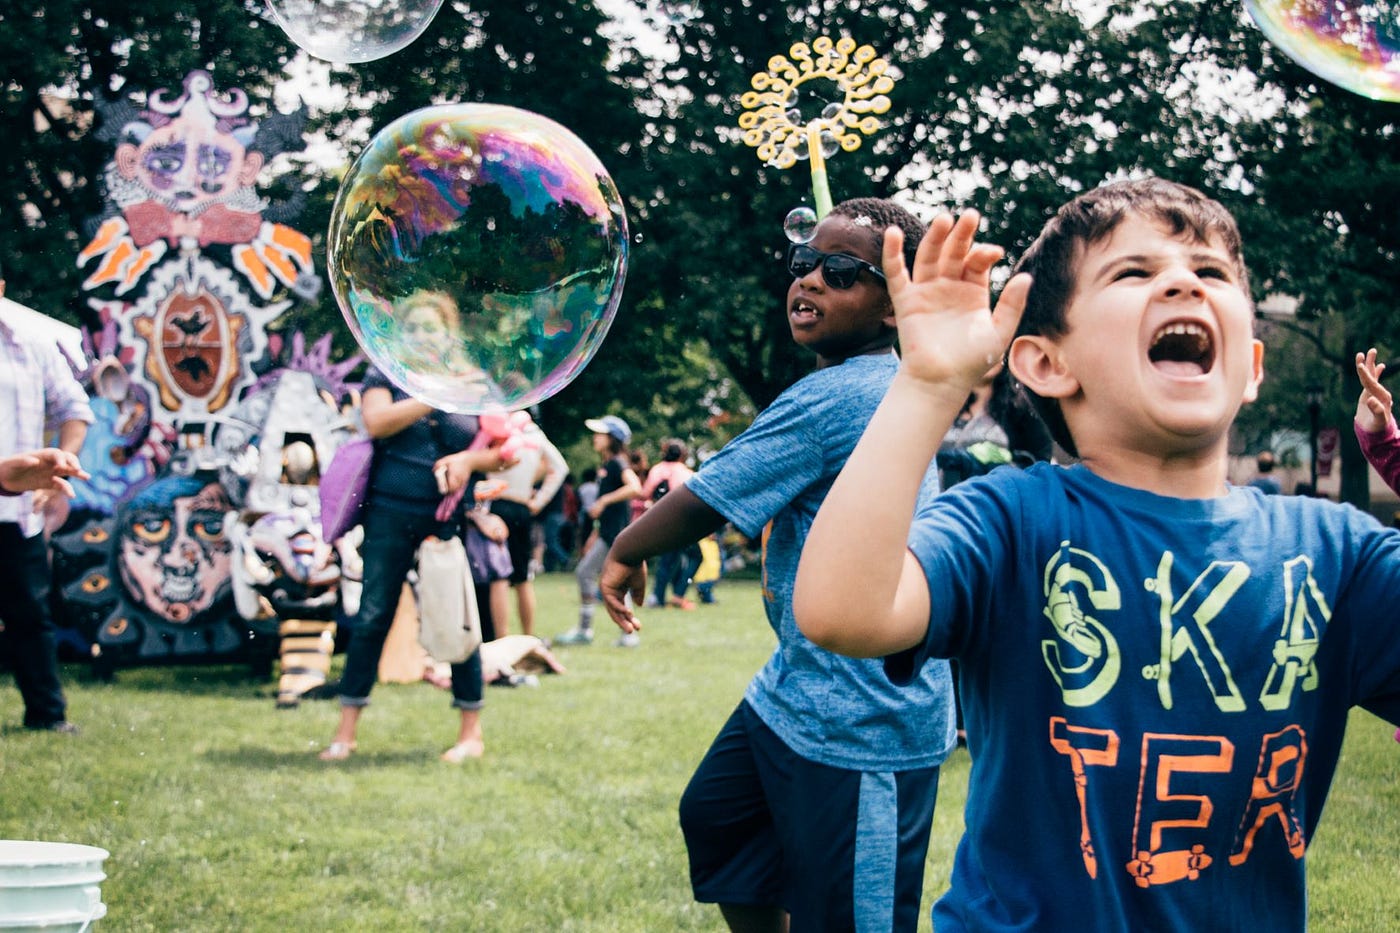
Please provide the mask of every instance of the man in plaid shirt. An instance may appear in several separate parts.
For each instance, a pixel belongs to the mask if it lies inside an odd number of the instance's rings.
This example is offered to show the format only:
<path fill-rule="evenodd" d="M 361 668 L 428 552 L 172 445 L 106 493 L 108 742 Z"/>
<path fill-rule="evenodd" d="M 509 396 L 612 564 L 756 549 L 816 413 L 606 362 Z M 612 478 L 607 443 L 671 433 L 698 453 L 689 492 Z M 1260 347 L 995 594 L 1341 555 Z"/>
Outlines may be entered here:
<path fill-rule="evenodd" d="M 58 491 L 52 488 L 20 493 L 0 488 L 0 621 L 4 629 L 0 642 L 25 705 L 24 727 L 72 734 L 77 730 L 66 718 L 66 703 L 59 680 L 54 627 L 49 607 L 51 575 L 43 529 L 42 505 Z M 54 342 L 23 332 L 0 305 L 0 458 L 45 447 L 45 433 L 57 430 L 57 447 L 76 456 L 93 416 L 85 394 Z M 0 299 L 4 293 L 4 274 L 0 268 Z"/>

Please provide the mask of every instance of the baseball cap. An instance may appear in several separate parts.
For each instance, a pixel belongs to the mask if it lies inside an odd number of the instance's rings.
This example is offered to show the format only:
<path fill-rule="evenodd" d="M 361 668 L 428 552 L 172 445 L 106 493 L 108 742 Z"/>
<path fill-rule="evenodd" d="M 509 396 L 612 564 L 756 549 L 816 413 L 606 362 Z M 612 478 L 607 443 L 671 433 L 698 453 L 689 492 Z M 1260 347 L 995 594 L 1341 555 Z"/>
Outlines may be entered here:
<path fill-rule="evenodd" d="M 585 427 L 595 433 L 606 434 L 625 444 L 629 441 L 632 435 L 631 429 L 623 419 L 614 415 L 606 415 L 601 418 L 585 420 Z"/>

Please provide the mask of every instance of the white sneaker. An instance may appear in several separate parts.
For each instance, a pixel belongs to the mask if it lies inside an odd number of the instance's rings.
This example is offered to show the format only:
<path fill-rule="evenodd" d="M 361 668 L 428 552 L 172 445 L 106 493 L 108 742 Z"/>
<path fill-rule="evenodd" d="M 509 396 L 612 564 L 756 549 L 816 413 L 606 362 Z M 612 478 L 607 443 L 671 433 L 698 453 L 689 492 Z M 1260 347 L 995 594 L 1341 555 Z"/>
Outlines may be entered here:
<path fill-rule="evenodd" d="M 656 598 L 654 594 L 648 594 L 645 598 L 643 606 L 646 608 L 657 608 L 661 606 L 660 601 Z"/>
<path fill-rule="evenodd" d="M 590 630 L 583 630 L 574 628 L 555 637 L 552 643 L 555 645 L 591 645 L 593 638 L 593 632 Z"/>
<path fill-rule="evenodd" d="M 629 648 L 636 648 L 640 646 L 640 636 L 634 632 L 622 634 L 614 643 L 616 647 Z"/>

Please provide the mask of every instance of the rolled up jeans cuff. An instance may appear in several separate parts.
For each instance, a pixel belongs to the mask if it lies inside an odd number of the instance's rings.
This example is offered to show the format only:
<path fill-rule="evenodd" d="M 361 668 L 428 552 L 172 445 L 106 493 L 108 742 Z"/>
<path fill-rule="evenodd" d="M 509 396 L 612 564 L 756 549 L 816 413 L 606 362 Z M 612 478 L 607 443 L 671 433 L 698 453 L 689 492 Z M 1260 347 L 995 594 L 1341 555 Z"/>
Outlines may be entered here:
<path fill-rule="evenodd" d="M 484 700 L 470 700 L 454 699 L 452 703 L 452 707 L 459 710 L 479 710 L 483 708 L 484 704 Z"/>
<path fill-rule="evenodd" d="M 369 705 L 370 701 L 369 697 L 365 696 L 361 697 L 353 697 L 341 695 L 339 699 L 341 707 L 365 707 Z"/>

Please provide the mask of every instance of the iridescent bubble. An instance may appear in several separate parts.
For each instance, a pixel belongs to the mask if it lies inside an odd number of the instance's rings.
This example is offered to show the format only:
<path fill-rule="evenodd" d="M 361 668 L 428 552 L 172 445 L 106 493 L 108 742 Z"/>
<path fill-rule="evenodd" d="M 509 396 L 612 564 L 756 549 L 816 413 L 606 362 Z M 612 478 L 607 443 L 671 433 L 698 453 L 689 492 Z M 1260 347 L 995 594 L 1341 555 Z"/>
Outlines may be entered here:
<path fill-rule="evenodd" d="M 336 63 L 358 63 L 382 58 L 402 49 L 419 37 L 433 19 L 444 0 L 267 0 L 268 7 L 274 19 L 293 42 L 313 56 Z"/>
<path fill-rule="evenodd" d="M 818 221 L 815 211 L 811 207 L 800 206 L 791 210 L 787 215 L 784 222 L 784 233 L 790 242 L 799 243 L 809 242 L 815 235 Z"/>
<path fill-rule="evenodd" d="M 1400 24 L 1397 20 L 1397 6 L 1392 0 L 1369 2 L 1358 0 L 1246 0 L 1245 7 L 1263 32 L 1278 49 L 1318 76 L 1351 91 L 1373 99 L 1395 102 L 1400 100 Z"/>
<path fill-rule="evenodd" d="M 830 158 L 836 154 L 840 148 L 840 143 L 837 137 L 831 132 L 827 130 L 822 130 L 819 135 L 819 146 L 821 154 L 824 158 Z"/>
<path fill-rule="evenodd" d="M 457 104 L 426 108 L 402 117 L 377 133 L 353 164 L 340 187 L 327 237 L 330 282 L 346 321 L 370 360 L 395 384 L 436 408 L 467 413 L 523 409 L 555 394 L 576 377 L 598 349 L 612 321 L 622 293 L 629 239 L 623 203 L 606 169 L 584 143 L 565 127 L 534 113 L 503 105 Z"/>

